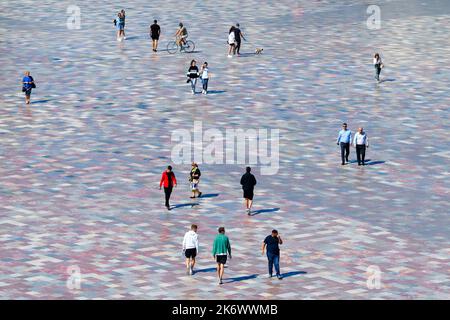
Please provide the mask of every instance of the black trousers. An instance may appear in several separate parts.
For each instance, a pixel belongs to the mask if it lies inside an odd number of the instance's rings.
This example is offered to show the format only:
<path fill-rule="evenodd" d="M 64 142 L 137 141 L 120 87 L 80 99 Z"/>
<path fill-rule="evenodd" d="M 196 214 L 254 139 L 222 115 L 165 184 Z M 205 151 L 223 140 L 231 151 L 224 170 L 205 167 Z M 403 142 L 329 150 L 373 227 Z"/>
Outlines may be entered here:
<path fill-rule="evenodd" d="M 341 153 L 341 157 L 342 163 L 343 164 L 345 163 L 345 159 L 348 163 L 348 159 L 350 151 L 350 143 L 346 143 L 340 142 Z"/>
<path fill-rule="evenodd" d="M 234 48 L 234 53 L 238 53 L 238 54 L 240 53 L 241 41 L 236 40 L 236 42 Z"/>
<path fill-rule="evenodd" d="M 169 202 L 170 198 L 173 188 L 172 186 L 168 187 L 164 187 L 165 199 L 165 206 L 168 207 L 170 206 Z"/>
<path fill-rule="evenodd" d="M 367 145 L 356 145 L 356 150 L 358 165 L 360 165 L 362 163 L 364 165 L 365 158 L 366 146 Z"/>

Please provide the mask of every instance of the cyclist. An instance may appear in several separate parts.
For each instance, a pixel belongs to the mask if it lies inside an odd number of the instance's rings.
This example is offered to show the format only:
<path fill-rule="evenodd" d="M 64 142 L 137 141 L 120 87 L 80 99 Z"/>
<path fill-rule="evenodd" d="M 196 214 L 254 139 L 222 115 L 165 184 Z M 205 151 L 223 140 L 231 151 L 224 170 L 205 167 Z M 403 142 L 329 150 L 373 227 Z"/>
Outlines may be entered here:
<path fill-rule="evenodd" d="M 182 44 L 186 45 L 186 40 L 188 36 L 188 33 L 186 27 L 180 21 L 178 30 L 177 30 L 175 35 L 176 39 L 176 43 L 180 46 L 181 49 L 182 45 Z"/>

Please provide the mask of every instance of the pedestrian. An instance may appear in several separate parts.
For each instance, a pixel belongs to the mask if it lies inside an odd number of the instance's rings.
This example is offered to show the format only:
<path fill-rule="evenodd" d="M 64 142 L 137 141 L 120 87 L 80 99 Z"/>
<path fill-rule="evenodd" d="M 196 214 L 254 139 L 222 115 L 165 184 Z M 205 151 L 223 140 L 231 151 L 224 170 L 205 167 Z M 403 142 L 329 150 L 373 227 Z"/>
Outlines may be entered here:
<path fill-rule="evenodd" d="M 232 53 L 234 54 L 235 43 L 236 41 L 235 34 L 234 32 L 235 28 L 236 27 L 232 26 L 229 31 L 228 40 L 229 48 L 228 53 L 228 57 L 230 58 L 232 57 Z"/>
<path fill-rule="evenodd" d="M 152 50 L 155 52 L 157 52 L 158 43 L 161 31 L 160 27 L 157 23 L 157 20 L 155 19 L 153 24 L 150 27 L 150 36 L 152 40 Z"/>
<path fill-rule="evenodd" d="M 380 55 L 377 53 L 376 52 L 373 59 L 373 63 L 375 68 L 375 78 L 380 84 L 380 77 L 381 69 L 385 68 L 384 67 L 384 63 L 383 65 Z"/>
<path fill-rule="evenodd" d="M 199 171 L 198 164 L 194 162 L 193 161 L 192 166 L 190 173 L 189 179 L 191 187 L 192 193 L 193 195 L 189 198 L 196 198 L 197 193 L 199 198 L 200 196 L 201 198 L 202 192 L 200 192 L 198 187 L 199 181 L 201 174 L 200 169 Z"/>
<path fill-rule="evenodd" d="M 219 285 L 223 284 L 223 280 L 222 282 L 224 271 L 224 267 L 227 261 L 227 252 L 230 259 L 232 258 L 231 251 L 231 247 L 229 239 L 225 234 L 225 228 L 221 226 L 218 230 L 219 233 L 214 240 L 213 245 L 212 254 L 217 264 L 217 272 L 219 280 Z"/>
<path fill-rule="evenodd" d="M 193 224 L 192 223 L 190 231 L 186 232 L 184 237 L 182 247 L 183 245 L 183 251 L 185 255 L 186 259 L 186 274 L 190 275 L 194 275 L 194 268 L 196 261 L 196 256 L 199 252 L 198 247 L 199 246 L 198 242 L 197 225 Z"/>
<path fill-rule="evenodd" d="M 235 37 L 235 41 L 234 54 L 240 55 L 241 39 L 244 39 L 246 42 L 246 40 L 242 32 L 241 32 L 239 23 L 236 23 L 235 30 L 234 28 Z"/>
<path fill-rule="evenodd" d="M 126 39 L 125 32 L 125 11 L 126 10 L 122 9 L 121 12 L 123 20 L 123 32 L 122 30 L 123 39 Z"/>
<path fill-rule="evenodd" d="M 114 21 L 114 23 L 117 28 L 117 41 L 121 41 L 124 39 L 125 39 L 124 31 L 125 21 L 125 17 L 123 12 L 119 12 L 117 15 L 117 17 Z"/>
<path fill-rule="evenodd" d="M 197 79 L 199 76 L 199 70 L 197 66 L 196 65 L 196 61 L 194 60 L 192 60 L 190 64 L 190 66 L 187 73 L 188 81 L 187 79 L 188 84 L 190 81 L 191 85 L 192 94 L 194 94 L 196 93 L 195 88 L 197 80 Z"/>
<path fill-rule="evenodd" d="M 246 173 L 241 177 L 240 184 L 242 185 L 243 193 L 244 200 L 246 208 L 247 215 L 251 215 L 251 209 L 253 201 L 254 191 L 254 187 L 257 183 L 255 176 L 251 173 L 251 167 L 246 167 Z"/>
<path fill-rule="evenodd" d="M 360 127 L 359 129 L 358 127 L 358 132 L 354 135 L 353 144 L 355 146 L 356 150 L 358 165 L 365 165 L 365 158 L 366 148 L 369 148 L 369 141 L 367 135 L 362 127 Z"/>
<path fill-rule="evenodd" d="M 279 245 L 283 244 L 282 240 L 278 233 L 278 231 L 274 229 L 271 234 L 267 236 L 263 242 L 262 249 L 262 254 L 264 255 L 265 248 L 267 247 L 268 268 L 269 272 L 269 278 L 273 278 L 273 267 L 275 266 L 276 275 L 279 280 L 282 280 L 282 276 L 281 276 L 279 263 L 280 259 L 280 252 Z"/>
<path fill-rule="evenodd" d="M 25 100 L 26 104 L 30 104 L 31 94 L 33 88 L 36 88 L 33 77 L 30 75 L 30 71 L 25 71 L 24 76 L 22 80 L 22 92 L 26 93 L 25 94 Z"/>
<path fill-rule="evenodd" d="M 200 76 L 202 83 L 202 93 L 206 95 L 208 90 L 208 84 L 209 80 L 211 77 L 211 75 L 209 71 L 208 64 L 207 62 L 204 62 L 201 68 L 200 72 Z"/>
<path fill-rule="evenodd" d="M 172 170 L 172 167 L 169 165 L 166 170 L 162 173 L 162 176 L 160 182 L 160 190 L 162 186 L 164 186 L 165 200 L 165 205 L 168 211 L 169 209 L 170 211 L 170 206 L 169 202 L 170 198 L 173 188 L 177 186 L 177 183 L 175 175 Z"/>
<path fill-rule="evenodd" d="M 347 129 L 347 123 L 343 123 L 342 128 L 343 129 L 339 131 L 339 134 L 337 140 L 337 145 L 340 145 L 341 153 L 341 165 L 345 165 L 346 161 L 348 164 L 349 160 L 348 159 L 350 151 L 351 137 L 352 134 L 350 130 Z"/>

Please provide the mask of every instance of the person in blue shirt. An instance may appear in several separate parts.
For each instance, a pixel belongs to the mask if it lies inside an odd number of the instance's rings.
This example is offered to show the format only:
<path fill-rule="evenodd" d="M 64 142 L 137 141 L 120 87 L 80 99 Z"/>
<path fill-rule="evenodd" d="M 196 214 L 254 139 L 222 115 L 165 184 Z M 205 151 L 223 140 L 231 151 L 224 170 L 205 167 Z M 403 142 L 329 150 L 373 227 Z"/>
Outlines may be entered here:
<path fill-rule="evenodd" d="M 30 104 L 30 98 L 32 89 L 35 88 L 34 80 L 31 76 L 29 71 L 26 71 L 22 81 L 22 90 L 25 94 L 25 98 L 26 104 Z"/>
<path fill-rule="evenodd" d="M 341 151 L 341 165 L 345 165 L 346 161 L 347 163 L 349 162 L 348 157 L 349 157 L 351 140 L 352 133 L 351 131 L 347 129 L 347 123 L 343 123 L 342 127 L 343 129 L 339 131 L 339 134 L 337 140 L 337 145 L 340 145 Z"/>

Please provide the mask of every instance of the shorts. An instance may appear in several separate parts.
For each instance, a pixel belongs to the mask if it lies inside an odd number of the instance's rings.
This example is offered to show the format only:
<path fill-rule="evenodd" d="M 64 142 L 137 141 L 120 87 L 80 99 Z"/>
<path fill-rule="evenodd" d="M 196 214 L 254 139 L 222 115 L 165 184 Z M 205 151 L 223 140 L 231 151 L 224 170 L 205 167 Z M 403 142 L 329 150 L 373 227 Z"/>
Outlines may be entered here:
<path fill-rule="evenodd" d="M 227 255 L 216 255 L 216 260 L 218 264 L 222 264 L 225 265 L 227 261 Z"/>
<path fill-rule="evenodd" d="M 253 190 L 244 190 L 243 195 L 244 198 L 246 199 L 253 200 L 254 193 Z"/>
<path fill-rule="evenodd" d="M 123 30 L 124 30 L 125 25 L 120 23 L 117 23 L 117 26 L 118 30 L 122 31 Z"/>
<path fill-rule="evenodd" d="M 159 40 L 159 36 L 151 36 L 151 39 L 154 40 Z"/>
<path fill-rule="evenodd" d="M 186 258 L 195 258 L 197 253 L 197 252 L 196 248 L 185 249 L 185 254 Z"/>
<path fill-rule="evenodd" d="M 31 96 L 32 89 L 26 89 L 25 92 L 26 97 L 27 96 Z"/>
<path fill-rule="evenodd" d="M 197 180 L 193 180 L 191 183 L 191 187 L 192 191 L 197 191 L 198 189 L 198 185 L 199 181 Z"/>

